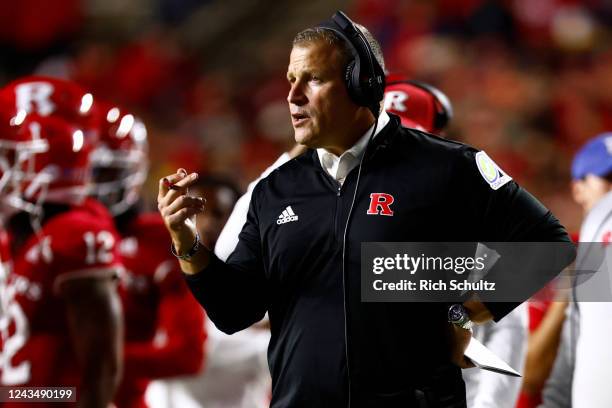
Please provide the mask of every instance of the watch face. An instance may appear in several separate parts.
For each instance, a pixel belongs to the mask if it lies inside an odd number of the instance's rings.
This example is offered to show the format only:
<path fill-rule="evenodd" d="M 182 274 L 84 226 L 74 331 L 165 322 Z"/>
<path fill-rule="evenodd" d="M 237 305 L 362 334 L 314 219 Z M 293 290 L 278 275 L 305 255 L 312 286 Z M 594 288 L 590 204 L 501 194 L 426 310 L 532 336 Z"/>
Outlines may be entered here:
<path fill-rule="evenodd" d="M 464 316 L 464 310 L 462 306 L 462 305 L 457 304 L 450 306 L 448 313 L 448 317 L 450 322 L 456 322 L 461 321 Z"/>

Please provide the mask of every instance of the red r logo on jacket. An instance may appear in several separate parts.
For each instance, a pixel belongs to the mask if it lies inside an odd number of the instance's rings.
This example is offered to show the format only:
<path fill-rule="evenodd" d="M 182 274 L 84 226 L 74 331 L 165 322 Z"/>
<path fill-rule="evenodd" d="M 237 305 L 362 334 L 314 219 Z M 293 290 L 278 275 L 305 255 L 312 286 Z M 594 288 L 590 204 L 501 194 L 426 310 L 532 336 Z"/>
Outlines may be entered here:
<path fill-rule="evenodd" d="M 393 216 L 393 210 L 391 210 L 390 205 L 394 202 L 394 198 L 392 195 L 385 193 L 370 193 L 370 204 L 369 208 L 367 212 L 368 215 L 376 215 Z"/>

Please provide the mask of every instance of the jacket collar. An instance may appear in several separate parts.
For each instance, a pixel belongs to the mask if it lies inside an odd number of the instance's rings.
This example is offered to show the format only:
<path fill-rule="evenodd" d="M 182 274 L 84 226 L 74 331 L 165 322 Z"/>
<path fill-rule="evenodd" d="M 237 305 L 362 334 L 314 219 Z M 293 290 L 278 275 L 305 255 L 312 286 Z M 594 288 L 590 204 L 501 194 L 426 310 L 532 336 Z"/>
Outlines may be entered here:
<path fill-rule="evenodd" d="M 387 113 L 389 118 L 388 123 L 383 128 L 378 131 L 366 150 L 364 161 L 365 162 L 369 161 L 376 153 L 386 148 L 391 144 L 401 125 L 399 117 L 395 114 Z M 316 149 L 309 149 L 305 156 L 309 155 L 315 167 L 322 169 L 321 162 Z M 367 133 L 368 137 L 371 127 Z"/>

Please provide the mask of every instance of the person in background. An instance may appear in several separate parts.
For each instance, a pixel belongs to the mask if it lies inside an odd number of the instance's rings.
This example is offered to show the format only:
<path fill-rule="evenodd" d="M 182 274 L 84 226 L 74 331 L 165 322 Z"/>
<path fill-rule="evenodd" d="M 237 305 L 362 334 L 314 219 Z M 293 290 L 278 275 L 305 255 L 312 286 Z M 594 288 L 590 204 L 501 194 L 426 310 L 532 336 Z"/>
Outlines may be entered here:
<path fill-rule="evenodd" d="M 114 401 L 118 408 L 131 408 L 146 407 L 145 394 L 149 382 L 154 379 L 194 374 L 203 368 L 206 333 L 203 322 L 204 314 L 191 295 L 184 282 L 176 259 L 169 253 L 167 245 L 168 234 L 158 213 L 145 212 L 141 208 L 140 193 L 147 176 L 148 164 L 148 143 L 146 127 L 137 117 L 112 104 L 101 102 L 94 106 L 100 118 L 100 138 L 92 154 L 93 178 L 92 195 L 101 201 L 111 212 L 120 237 L 118 248 L 125 270 L 121 277 L 120 291 L 125 319 L 124 375 Z"/>
<path fill-rule="evenodd" d="M 108 408 L 119 382 L 122 362 L 122 314 L 117 288 L 117 278 L 122 268 L 121 259 L 118 253 L 118 236 L 109 213 L 100 203 L 87 197 L 87 188 L 91 175 L 90 154 L 96 138 L 92 112 L 93 97 L 72 82 L 42 77 L 27 77 L 11 83 L 0 91 L 0 142 L 4 175 L 11 177 L 13 194 L 1 196 L 10 199 L 1 206 L 17 209 L 7 222 L 13 265 L 12 270 L 3 282 L 2 297 L 0 384 L 4 386 L 39 387 L 57 386 L 72 387 L 73 402 L 59 401 L 56 406 L 74 406 Z M 35 401 L 4 402 L 7 407 L 38 406 Z"/>
<path fill-rule="evenodd" d="M 421 81 L 411 80 L 400 74 L 387 74 L 384 101 L 384 109 L 388 112 L 399 116 L 402 126 L 440 135 L 444 132 L 454 115 L 451 101 L 442 91 L 430 84 Z"/>
<path fill-rule="evenodd" d="M 207 211 L 196 216 L 196 222 L 199 232 L 202 237 L 202 243 L 208 248 L 212 249 L 216 247 L 217 241 L 229 218 L 241 194 L 236 185 L 227 178 L 213 175 L 207 175 L 198 180 L 190 189 L 190 195 L 207 197 L 206 205 Z"/>
<path fill-rule="evenodd" d="M 548 288 L 528 301 L 528 311 L 529 333 L 524 365 L 522 385 L 516 408 L 535 408 L 542 402 L 541 393 L 553 367 L 555 361 L 560 340 L 568 302 L 561 300 L 550 300 L 555 298 L 554 288 Z"/>
<path fill-rule="evenodd" d="M 572 165 L 572 191 L 574 199 L 583 209 L 585 216 L 580 232 L 578 257 L 576 261 L 576 271 L 592 271 L 596 267 L 600 268 L 591 277 L 583 282 L 577 282 L 573 289 L 562 331 L 560 344 L 552 372 L 542 392 L 542 402 L 538 407 L 545 408 L 571 407 L 576 408 L 606 408 L 612 406 L 612 389 L 609 382 L 612 377 L 612 350 L 609 345 L 612 334 L 612 292 L 610 269 L 606 262 L 592 263 L 598 259 L 597 253 L 603 257 L 612 237 L 612 132 L 606 132 L 595 137 L 586 143 L 575 155 Z"/>

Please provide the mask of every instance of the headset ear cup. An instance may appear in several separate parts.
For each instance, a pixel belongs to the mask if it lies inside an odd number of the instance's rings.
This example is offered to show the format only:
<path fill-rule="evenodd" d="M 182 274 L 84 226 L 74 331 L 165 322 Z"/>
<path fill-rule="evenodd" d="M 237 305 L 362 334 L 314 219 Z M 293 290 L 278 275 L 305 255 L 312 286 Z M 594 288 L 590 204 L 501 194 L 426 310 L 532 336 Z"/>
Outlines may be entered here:
<path fill-rule="evenodd" d="M 370 91 L 367 79 L 361 78 L 361 68 L 359 60 L 353 60 L 347 67 L 346 75 L 347 87 L 352 100 L 359 106 L 369 107 L 371 103 L 370 96 Z"/>
<path fill-rule="evenodd" d="M 345 84 L 350 95 L 351 91 L 351 87 L 352 75 L 355 64 L 355 60 L 351 60 L 347 65 L 345 69 L 344 78 Z"/>
<path fill-rule="evenodd" d="M 346 87 L 349 95 L 352 100 L 357 104 L 361 105 L 359 95 L 359 91 L 355 85 L 354 78 L 356 61 L 352 59 L 347 65 L 345 71 L 345 79 L 344 77 Z"/>
<path fill-rule="evenodd" d="M 435 103 L 435 108 L 436 112 L 434 120 L 434 126 L 437 131 L 443 130 L 448 124 L 452 116 L 452 108 L 450 108 L 446 105 L 438 98 Z"/>
<path fill-rule="evenodd" d="M 357 28 L 350 18 L 340 11 L 338 11 L 332 16 L 331 20 L 323 22 L 317 26 L 335 33 L 349 45 L 353 60 L 347 64 L 344 72 L 345 78 L 344 78 L 348 94 L 355 104 L 369 108 L 377 118 L 380 110 L 379 104 L 384 95 L 384 73 L 382 68 L 377 61 L 369 44 L 363 33 Z"/>
<path fill-rule="evenodd" d="M 380 102 L 384 99 L 385 81 L 385 77 L 384 73 L 381 68 L 380 72 L 374 72 L 372 77 L 368 81 L 368 100 L 371 101 L 372 106 L 371 109 L 374 109 L 378 112 L 380 109 Z"/>

